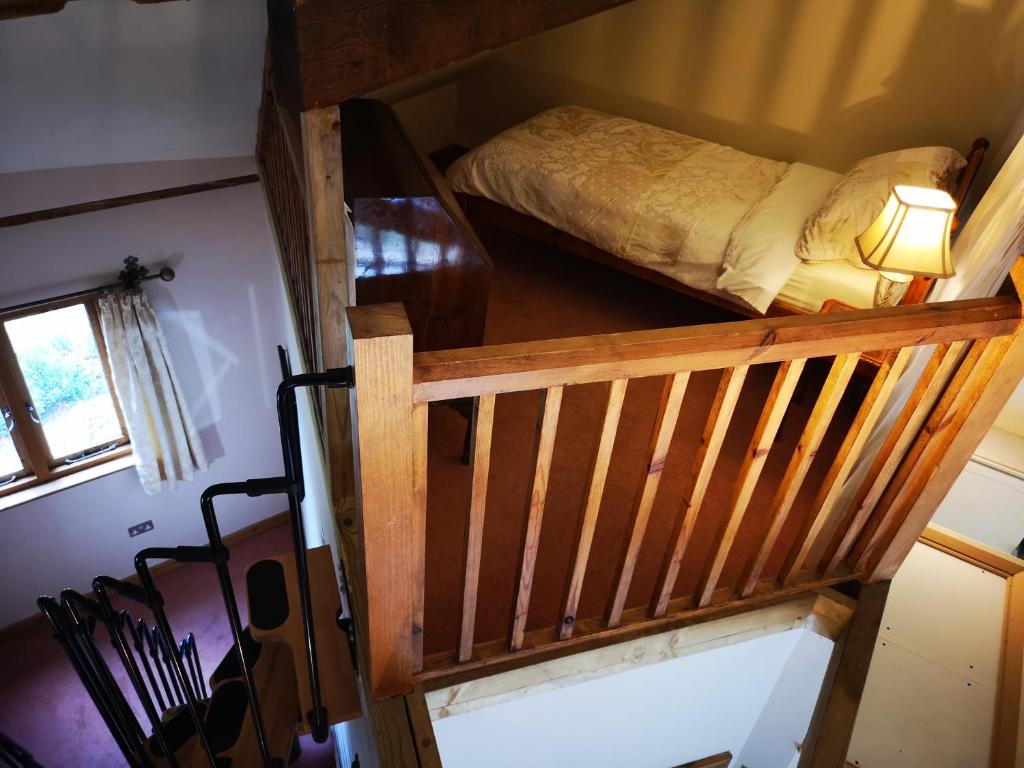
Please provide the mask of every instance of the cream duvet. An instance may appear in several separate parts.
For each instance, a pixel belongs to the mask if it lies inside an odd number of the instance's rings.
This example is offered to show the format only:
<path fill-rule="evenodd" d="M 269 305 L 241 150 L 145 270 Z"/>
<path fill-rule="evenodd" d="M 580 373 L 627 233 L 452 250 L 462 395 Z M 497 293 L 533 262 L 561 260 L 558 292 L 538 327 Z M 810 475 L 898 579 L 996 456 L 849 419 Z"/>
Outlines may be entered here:
<path fill-rule="evenodd" d="M 810 166 L 773 161 L 665 129 L 579 107 L 568 106 L 551 109 L 503 133 L 460 158 L 447 173 L 454 190 L 484 197 L 550 224 L 620 258 L 654 269 L 691 287 L 731 298 L 764 312 L 799 263 L 793 250 L 806 218 L 820 207 L 839 175 Z"/>

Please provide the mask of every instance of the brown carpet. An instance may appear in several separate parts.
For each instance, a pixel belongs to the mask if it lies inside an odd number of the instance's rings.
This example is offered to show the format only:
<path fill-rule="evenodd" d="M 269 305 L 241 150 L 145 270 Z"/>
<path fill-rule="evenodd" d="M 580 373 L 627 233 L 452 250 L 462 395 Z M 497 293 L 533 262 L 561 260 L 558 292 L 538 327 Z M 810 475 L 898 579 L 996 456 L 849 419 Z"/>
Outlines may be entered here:
<path fill-rule="evenodd" d="M 736 320 L 730 313 L 522 238 L 481 228 L 480 233 L 495 263 L 486 337 L 489 344 Z M 508 636 L 532 469 L 532 447 L 542 392 L 524 392 L 497 397 L 476 626 L 477 642 Z M 579 521 L 589 464 L 595 449 L 607 393 L 606 383 L 567 388 L 563 397 L 527 629 L 555 626 L 559 622 L 571 548 Z M 460 617 L 469 470 L 460 461 L 465 420 L 444 406 L 431 408 L 428 494 L 425 653 L 448 651 L 456 647 Z M 643 475 L 643 453 L 650 436 L 663 379 L 637 379 L 629 384 L 577 618 L 603 615 L 617 563 L 625 542 L 632 501 Z M 626 607 L 648 604 L 719 377 L 717 370 L 692 375 Z M 713 476 L 674 594 L 682 597 L 694 591 L 712 542 L 722 524 L 733 483 L 776 369 L 772 364 L 751 368 Z M 721 581 L 722 586 L 734 585 L 761 538 L 770 503 L 831 360 L 809 365 L 769 458 Z M 832 459 L 856 405 L 857 390 L 850 392 L 835 418 L 765 575 L 776 574 L 806 515 L 816 487 Z"/>

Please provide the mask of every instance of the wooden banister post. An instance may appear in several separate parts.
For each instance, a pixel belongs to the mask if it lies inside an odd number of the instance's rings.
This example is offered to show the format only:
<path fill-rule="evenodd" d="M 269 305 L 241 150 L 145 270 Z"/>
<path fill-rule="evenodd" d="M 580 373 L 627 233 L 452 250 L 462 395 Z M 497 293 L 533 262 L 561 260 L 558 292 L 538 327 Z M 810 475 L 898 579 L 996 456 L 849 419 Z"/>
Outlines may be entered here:
<path fill-rule="evenodd" d="M 378 699 L 411 691 L 414 666 L 415 585 L 421 583 L 424 575 L 416 572 L 415 539 L 417 506 L 415 502 L 414 463 L 414 420 L 412 394 L 413 335 L 401 303 L 348 307 L 349 343 L 355 370 L 355 391 L 352 399 L 358 515 L 360 519 L 364 557 L 369 679 L 371 692 Z"/>

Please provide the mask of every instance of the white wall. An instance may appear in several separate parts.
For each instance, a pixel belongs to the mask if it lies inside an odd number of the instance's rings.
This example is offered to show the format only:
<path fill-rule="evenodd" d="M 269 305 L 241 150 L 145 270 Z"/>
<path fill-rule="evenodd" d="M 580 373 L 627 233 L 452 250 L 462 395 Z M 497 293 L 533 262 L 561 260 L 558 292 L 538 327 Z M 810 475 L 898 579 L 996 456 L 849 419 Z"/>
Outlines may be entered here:
<path fill-rule="evenodd" d="M 1011 553 L 1024 536 L 1024 480 L 1001 470 L 971 460 L 967 465 L 932 518 L 932 522 L 995 548 L 1007 554 Z"/>
<path fill-rule="evenodd" d="M 0 103 L 4 104 L 0 126 L 0 173 L 80 165 L 252 155 L 254 149 L 257 111 L 260 99 L 266 26 L 266 4 L 249 0 L 141 4 L 124 0 L 93 0 L 69 3 L 57 14 L 4 21 L 0 26 Z"/>
<path fill-rule="evenodd" d="M 726 751 L 734 755 L 733 766 L 740 766 L 740 757 L 751 768 L 786 768 L 796 748 L 779 749 L 779 734 L 804 736 L 833 644 L 805 630 L 797 629 L 629 670 L 555 690 L 538 693 L 434 721 L 433 727 L 445 768 L 455 768 L 586 765 L 664 768 Z M 766 730 L 749 749 L 745 747 L 760 725 Z"/>
<path fill-rule="evenodd" d="M 146 290 L 163 326 L 184 393 L 211 462 L 211 469 L 174 491 L 146 497 L 133 470 L 122 471 L 0 513 L 0 627 L 34 613 L 36 596 L 70 586 L 86 590 L 94 576 L 103 573 L 119 577 L 132 573 L 132 555 L 142 547 L 206 543 L 198 504 L 200 492 L 211 483 L 280 474 L 282 469 L 274 397 L 280 376 L 275 346 L 290 343 L 291 329 L 276 255 L 259 185 L 249 185 L 0 230 L 0 306 L 109 282 L 129 253 L 151 266 L 170 264 L 178 273 L 174 283 L 148 283 Z M 137 164 L 0 176 L 0 211 L 8 213 L 254 171 L 251 158 Z M 225 499 L 217 504 L 224 534 L 286 509 L 283 497 Z M 129 540 L 127 527 L 151 518 L 156 530 Z"/>

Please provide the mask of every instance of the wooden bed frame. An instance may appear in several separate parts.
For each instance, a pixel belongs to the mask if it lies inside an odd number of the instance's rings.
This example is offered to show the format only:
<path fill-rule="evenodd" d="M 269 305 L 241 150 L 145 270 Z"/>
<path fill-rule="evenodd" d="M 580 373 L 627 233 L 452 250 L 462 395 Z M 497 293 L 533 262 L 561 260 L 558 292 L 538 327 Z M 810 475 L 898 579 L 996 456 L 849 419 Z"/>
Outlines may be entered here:
<path fill-rule="evenodd" d="M 469 194 L 461 193 L 456 195 L 466 214 L 474 222 L 484 222 L 574 254 L 699 300 L 751 318 L 762 317 L 756 310 L 723 297 L 691 287 L 655 270 L 622 259 L 540 220 L 485 198 Z M 959 210 L 971 189 L 989 144 L 986 138 L 977 138 L 967 156 L 967 163 L 958 176 L 953 198 Z M 914 278 L 900 304 L 922 304 L 935 278 L 918 276 Z M 763 316 L 776 317 L 810 314 L 804 310 L 776 300 Z M 954 219 L 954 231 L 958 222 Z"/>

